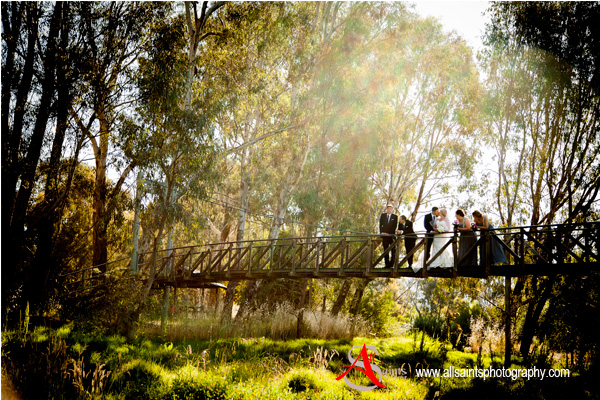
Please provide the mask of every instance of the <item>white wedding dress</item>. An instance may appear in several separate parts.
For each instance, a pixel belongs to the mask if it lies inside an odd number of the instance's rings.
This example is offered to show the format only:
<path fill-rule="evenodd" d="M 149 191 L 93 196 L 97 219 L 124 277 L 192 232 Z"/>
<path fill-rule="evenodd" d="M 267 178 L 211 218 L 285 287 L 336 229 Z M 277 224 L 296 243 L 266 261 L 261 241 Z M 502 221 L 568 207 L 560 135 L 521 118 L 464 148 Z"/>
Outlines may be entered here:
<path fill-rule="evenodd" d="M 435 256 L 444 245 L 450 241 L 453 236 L 453 232 L 449 221 L 447 217 L 443 219 L 438 219 L 436 223 L 436 232 L 444 231 L 441 233 L 435 233 L 431 249 L 430 256 L 431 257 Z M 429 265 L 428 270 L 434 268 L 453 268 L 454 263 L 451 244 L 444 249 L 444 251 Z M 415 273 L 423 267 L 423 260 L 425 252 L 423 251 L 416 262 L 412 267 Z"/>

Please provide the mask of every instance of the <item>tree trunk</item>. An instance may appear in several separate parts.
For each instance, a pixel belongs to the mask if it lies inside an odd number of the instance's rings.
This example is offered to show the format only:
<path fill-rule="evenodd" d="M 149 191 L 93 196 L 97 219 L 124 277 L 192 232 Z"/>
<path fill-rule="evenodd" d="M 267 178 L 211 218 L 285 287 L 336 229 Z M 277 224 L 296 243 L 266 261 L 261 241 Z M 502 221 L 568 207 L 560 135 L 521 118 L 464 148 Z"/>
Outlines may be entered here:
<path fill-rule="evenodd" d="M 523 327 L 523 332 L 521 340 L 520 351 L 521 355 L 526 359 L 528 358 L 530 347 L 536 332 L 536 328 L 538 327 L 540 317 L 545 306 L 552 293 L 553 285 L 556 279 L 553 276 L 544 282 L 544 286 L 539 297 L 528 304 L 525 320 Z"/>
<path fill-rule="evenodd" d="M 63 169 L 60 164 L 65 137 L 68 124 L 68 113 L 72 98 L 70 91 L 70 84 L 67 79 L 66 74 L 69 67 L 64 57 L 57 57 L 57 94 L 56 125 L 54 138 L 47 170 L 44 201 L 42 208 L 43 215 L 38 222 L 37 227 L 33 223 L 34 228 L 37 232 L 38 242 L 33 269 L 37 271 L 33 276 L 33 293 L 37 294 L 38 299 L 45 298 L 48 290 L 48 282 L 51 276 L 57 273 L 57 269 L 62 265 L 53 259 L 54 248 L 53 243 L 58 223 L 63 212 L 64 199 L 69 196 L 71 179 L 68 179 L 66 185 L 62 189 L 63 193 L 59 193 L 59 186 L 60 176 Z M 70 16 L 69 3 L 56 3 L 55 13 L 60 13 L 61 37 L 60 51 L 66 53 L 68 49 L 69 37 L 69 22 Z M 76 149 L 76 158 L 79 153 Z"/>
<path fill-rule="evenodd" d="M 306 279 L 302 279 L 300 282 L 301 288 L 301 296 L 299 304 L 299 312 L 297 317 L 296 338 L 301 338 L 303 333 L 303 318 L 307 291 L 306 284 Z"/>
<path fill-rule="evenodd" d="M 365 290 L 370 281 L 366 279 L 362 279 L 357 286 L 351 306 L 349 312 L 352 316 L 356 316 L 360 310 L 360 303 Z"/>
<path fill-rule="evenodd" d="M 236 241 L 243 241 L 245 233 L 245 225 L 249 200 L 249 185 L 245 167 L 247 154 L 247 150 L 244 149 L 242 154 L 240 186 L 240 204 L 241 204 L 238 216 L 237 230 L 236 237 Z M 222 322 L 230 321 L 232 317 L 233 303 L 236 290 L 238 285 L 238 281 L 229 281 L 227 287 L 224 302 L 222 318 Z"/>
<path fill-rule="evenodd" d="M 337 316 L 341 310 L 344 304 L 350 288 L 351 286 L 351 282 L 349 279 L 345 279 L 347 280 L 344 280 L 341 288 L 338 293 L 339 293 L 337 298 L 332 308 L 331 313 L 333 316 Z"/>
<path fill-rule="evenodd" d="M 307 147 L 299 165 L 297 166 L 291 165 L 291 169 L 296 168 L 296 175 L 293 179 L 289 169 L 286 175 L 286 179 L 280 190 L 275 216 L 269 235 L 269 239 L 277 239 L 284 221 L 292 195 L 298 186 L 302 178 L 308 155 L 311 149 L 310 143 Z"/>
<path fill-rule="evenodd" d="M 101 272 L 103 273 L 107 271 L 107 251 L 108 241 L 107 234 L 108 222 L 106 212 L 107 191 L 106 178 L 107 161 L 109 130 L 109 123 L 103 110 L 104 104 L 97 109 L 100 126 L 99 134 L 100 142 L 95 159 L 96 164 L 94 193 L 93 198 L 93 248 L 92 265 L 98 265 Z"/>
<path fill-rule="evenodd" d="M 32 192 L 35 185 L 35 177 L 40 158 L 42 148 L 46 134 L 46 129 L 50 116 L 50 109 L 55 92 L 57 49 L 57 41 L 59 30 L 59 23 L 62 16 L 62 3 L 57 3 L 54 9 L 44 55 L 44 76 L 42 82 L 42 90 L 39 107 L 36 113 L 36 120 L 30 140 L 26 157 L 22 166 L 20 178 L 20 186 L 13 210 L 11 238 L 19 245 L 23 237 L 26 217 Z M 44 265 L 42 270 L 32 270 L 35 265 L 30 265 L 25 284 L 25 297 L 36 312 L 45 292 L 44 284 L 47 274 L 48 265 Z"/>
<path fill-rule="evenodd" d="M 2 129 L 2 186 L 5 192 L 2 196 L 2 223 L 5 227 L 4 232 L 9 232 L 9 236 L 12 243 L 10 247 L 18 252 L 20 245 L 18 239 L 11 231 L 16 225 L 12 223 L 17 192 L 17 183 L 22 170 L 20 159 L 22 138 L 24 137 L 23 130 L 27 102 L 30 94 L 36 55 L 36 44 L 38 37 L 39 5 L 36 3 L 26 2 L 24 6 L 26 12 L 27 42 L 27 48 L 20 81 L 17 88 L 14 111 L 12 117 L 12 127 L 6 130 Z M 2 85 L 2 92 L 3 102 L 10 104 L 11 100 L 10 86 L 7 82 Z M 7 123 L 11 112 L 7 112 Z M 18 37 L 22 32 L 14 32 Z M 2 118 L 5 118 L 4 112 L 9 110 L 3 110 Z M 3 12 L 3 20 L 5 19 Z"/>

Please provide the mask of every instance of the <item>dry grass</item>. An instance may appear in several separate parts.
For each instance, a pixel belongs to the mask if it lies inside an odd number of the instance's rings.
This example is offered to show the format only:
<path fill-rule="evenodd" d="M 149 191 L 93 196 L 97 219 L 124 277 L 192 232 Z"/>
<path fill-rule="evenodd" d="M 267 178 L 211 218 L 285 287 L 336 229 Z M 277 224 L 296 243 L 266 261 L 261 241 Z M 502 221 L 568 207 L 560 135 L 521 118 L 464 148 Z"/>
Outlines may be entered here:
<path fill-rule="evenodd" d="M 162 331 L 159 320 L 148 320 L 141 325 L 140 333 L 152 336 L 161 336 L 170 341 L 176 341 L 192 339 L 210 339 L 244 337 L 265 337 L 278 340 L 296 339 L 298 323 L 298 311 L 288 304 L 283 304 L 270 311 L 266 309 L 259 309 L 246 315 L 242 320 L 236 319 L 229 321 L 223 320 L 221 313 L 213 311 L 207 311 L 201 314 L 190 314 L 179 315 L 171 319 L 167 324 L 165 332 Z M 360 318 L 356 318 L 344 315 L 333 316 L 319 311 L 304 311 L 300 336 L 311 338 L 330 339 L 350 339 L 355 336 L 370 336 L 371 329 L 368 322 Z"/>

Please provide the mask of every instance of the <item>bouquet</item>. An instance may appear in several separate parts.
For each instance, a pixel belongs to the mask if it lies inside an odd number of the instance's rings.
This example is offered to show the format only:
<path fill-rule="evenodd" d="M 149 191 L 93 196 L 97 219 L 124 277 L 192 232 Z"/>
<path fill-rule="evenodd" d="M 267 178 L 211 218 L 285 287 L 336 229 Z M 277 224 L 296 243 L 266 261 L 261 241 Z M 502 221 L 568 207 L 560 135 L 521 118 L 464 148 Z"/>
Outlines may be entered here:
<path fill-rule="evenodd" d="M 445 228 L 443 226 L 439 226 L 438 225 L 437 230 L 439 233 L 443 233 L 445 232 Z"/>
<path fill-rule="evenodd" d="M 471 223 L 471 228 L 474 230 L 478 229 L 477 228 L 477 224 L 474 222 Z"/>

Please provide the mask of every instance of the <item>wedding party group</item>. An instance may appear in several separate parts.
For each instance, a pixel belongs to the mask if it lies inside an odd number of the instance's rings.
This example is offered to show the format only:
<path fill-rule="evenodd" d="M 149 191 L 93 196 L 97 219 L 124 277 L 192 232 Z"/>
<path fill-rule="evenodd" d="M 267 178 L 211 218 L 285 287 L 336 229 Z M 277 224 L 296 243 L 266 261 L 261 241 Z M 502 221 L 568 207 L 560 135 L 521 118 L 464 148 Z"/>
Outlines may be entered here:
<path fill-rule="evenodd" d="M 428 269 L 435 268 L 454 268 L 454 258 L 451 245 L 445 246 L 453 236 L 455 229 L 459 234 L 459 241 L 457 257 L 461 266 L 473 267 L 478 265 L 477 249 L 468 252 L 477 242 L 476 230 L 494 230 L 486 215 L 477 210 L 472 212 L 472 222 L 463 209 L 456 209 L 455 214 L 455 221 L 451 223 L 448 215 L 448 211 L 444 208 L 433 207 L 431 212 L 424 216 L 425 240 L 424 250 L 413 265 L 413 255 L 408 257 L 408 265 L 416 272 L 422 268 L 425 260 L 429 263 L 430 258 L 435 256 L 446 246 L 444 250 L 429 264 Z M 403 235 L 407 255 L 415 247 L 418 235 L 413 229 L 413 223 L 402 214 L 399 218 L 394 212 L 394 205 L 388 204 L 384 213 L 380 216 L 380 232 L 383 242 L 385 266 L 391 268 L 396 255 L 394 246 L 389 252 L 385 252 L 394 242 L 396 235 Z M 493 231 L 490 231 L 490 257 L 486 257 L 486 246 L 478 246 L 482 265 L 487 258 L 493 264 L 507 263 L 500 241 Z"/>

